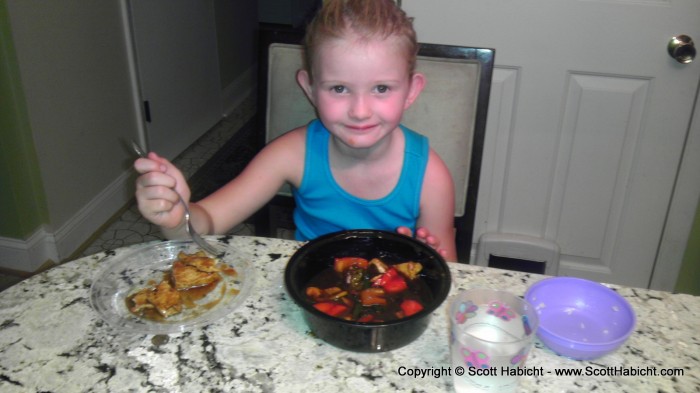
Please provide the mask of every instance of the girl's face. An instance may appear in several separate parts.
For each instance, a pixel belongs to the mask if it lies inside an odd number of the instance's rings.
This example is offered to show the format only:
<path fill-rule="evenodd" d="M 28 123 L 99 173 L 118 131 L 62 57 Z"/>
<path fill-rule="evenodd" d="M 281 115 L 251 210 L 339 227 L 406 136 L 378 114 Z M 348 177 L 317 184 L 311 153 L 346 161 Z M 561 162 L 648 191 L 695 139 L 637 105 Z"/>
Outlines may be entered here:
<path fill-rule="evenodd" d="M 320 119 L 333 135 L 344 144 L 353 148 L 371 148 L 397 128 L 401 120 L 404 111 L 414 102 L 424 85 L 424 77 L 420 74 L 410 74 L 405 52 L 395 37 L 362 41 L 351 35 L 343 38 L 325 40 L 317 49 L 313 61 L 312 80 L 305 70 L 300 71 L 297 77 L 300 84 L 309 98 L 316 108 Z"/>

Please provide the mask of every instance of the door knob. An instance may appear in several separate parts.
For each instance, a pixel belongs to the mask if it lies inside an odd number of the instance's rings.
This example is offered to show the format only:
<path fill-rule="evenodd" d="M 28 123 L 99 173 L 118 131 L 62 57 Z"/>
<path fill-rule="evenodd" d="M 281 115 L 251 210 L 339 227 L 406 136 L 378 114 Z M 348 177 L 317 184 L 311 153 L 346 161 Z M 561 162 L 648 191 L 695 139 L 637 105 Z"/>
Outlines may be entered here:
<path fill-rule="evenodd" d="M 680 63 L 685 64 L 691 63 L 694 59 L 696 54 L 695 46 L 692 38 L 686 35 L 679 35 L 672 38 L 669 42 L 667 48 L 669 55 L 673 58 Z"/>

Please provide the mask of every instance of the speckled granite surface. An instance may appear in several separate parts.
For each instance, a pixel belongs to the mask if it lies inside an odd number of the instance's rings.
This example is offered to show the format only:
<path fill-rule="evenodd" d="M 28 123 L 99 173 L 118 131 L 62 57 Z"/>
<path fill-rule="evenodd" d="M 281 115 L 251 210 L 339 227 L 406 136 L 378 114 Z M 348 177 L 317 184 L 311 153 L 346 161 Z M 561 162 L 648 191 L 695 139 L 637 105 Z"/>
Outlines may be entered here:
<path fill-rule="evenodd" d="M 353 353 L 335 348 L 310 335 L 299 310 L 287 296 L 282 281 L 284 265 L 301 243 L 286 240 L 235 236 L 229 244 L 252 255 L 257 269 L 255 288 L 241 308 L 212 325 L 165 338 L 150 336 L 115 336 L 90 307 L 89 294 L 91 281 L 100 268 L 125 249 L 84 257 L 26 280 L 0 294 L 0 392 L 190 392 L 213 391 L 278 392 L 351 391 L 362 392 L 409 391 L 442 392 L 453 390 L 452 377 L 436 373 L 449 367 L 448 326 L 445 303 L 434 313 L 427 331 L 411 345 L 389 352 L 376 354 Z M 556 355 L 537 341 L 526 363 L 527 367 L 543 367 L 544 376 L 521 378 L 520 389 L 524 392 L 607 391 L 614 392 L 697 392 L 700 385 L 700 297 L 637 289 L 614 287 L 631 303 L 637 314 L 637 329 L 625 345 L 613 354 L 588 362 L 570 360 Z M 480 286 L 507 289 L 519 295 L 543 276 L 452 263 L 453 291 Z M 555 375 L 555 370 L 585 369 L 603 370 L 613 366 L 625 369 L 681 368 L 683 376 L 612 376 L 568 377 Z M 422 379 L 402 375 L 402 367 L 434 370 Z"/>

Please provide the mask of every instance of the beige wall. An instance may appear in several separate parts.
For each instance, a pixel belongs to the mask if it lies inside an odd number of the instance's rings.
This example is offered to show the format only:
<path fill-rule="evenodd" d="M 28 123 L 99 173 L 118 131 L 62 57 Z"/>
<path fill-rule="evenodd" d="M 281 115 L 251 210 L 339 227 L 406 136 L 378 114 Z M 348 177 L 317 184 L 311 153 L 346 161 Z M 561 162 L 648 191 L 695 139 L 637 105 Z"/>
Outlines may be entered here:
<path fill-rule="evenodd" d="M 3 0 L 6 5 L 8 18 L 26 103 L 28 122 L 38 161 L 40 179 L 43 186 L 48 213 L 48 221 L 36 229 L 40 235 L 29 239 L 0 238 L 0 266 L 31 272 L 47 259 L 65 259 L 133 196 L 132 186 L 131 155 L 122 142 L 137 137 L 138 121 L 131 85 L 128 51 L 125 40 L 123 15 L 127 0 Z M 223 56 L 222 62 L 227 71 L 251 67 L 254 54 L 250 53 L 241 57 Z M 227 50 L 237 51 L 235 42 L 253 42 L 257 15 L 255 10 L 249 10 L 247 29 Z M 245 11 L 245 3 L 229 0 L 217 0 L 217 10 L 232 13 Z M 235 74 L 226 73 L 228 80 L 235 79 Z M 219 34 L 233 34 L 229 28 Z M 235 19 L 223 17 L 222 21 Z"/>
<path fill-rule="evenodd" d="M 7 5 L 24 94 L 49 214 L 48 231 L 59 241 L 67 239 L 68 249 L 58 254 L 59 259 L 80 241 L 72 231 L 66 224 L 99 194 L 125 172 L 127 155 L 118 141 L 135 135 L 136 119 L 132 104 L 127 60 L 119 1 L 62 0 L 49 2 L 36 0 L 9 0 Z M 121 199 L 113 200 L 105 206 L 111 210 L 98 212 L 92 216 L 104 222 L 127 198 L 125 190 Z"/>

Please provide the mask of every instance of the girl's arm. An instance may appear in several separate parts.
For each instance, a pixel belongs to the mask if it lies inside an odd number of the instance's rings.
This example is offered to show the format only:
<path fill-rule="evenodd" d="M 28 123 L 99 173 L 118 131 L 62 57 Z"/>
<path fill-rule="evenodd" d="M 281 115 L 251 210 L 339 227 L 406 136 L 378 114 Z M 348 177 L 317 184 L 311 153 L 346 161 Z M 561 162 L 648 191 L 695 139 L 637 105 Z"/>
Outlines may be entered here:
<path fill-rule="evenodd" d="M 211 234 L 223 234 L 252 215 L 274 197 L 281 186 L 286 182 L 291 182 L 295 187 L 299 185 L 303 172 L 305 149 L 305 127 L 301 127 L 282 135 L 265 146 L 246 167 L 241 174 L 215 192 L 198 202 L 190 205 L 196 218 L 196 228 Z"/>
<path fill-rule="evenodd" d="M 271 199 L 287 180 L 297 187 L 302 177 L 305 149 L 305 127 L 301 127 L 284 134 L 264 147 L 239 175 L 221 188 L 197 203 L 189 203 L 191 214 L 191 221 L 196 231 L 203 234 L 222 234 L 245 220 Z M 149 153 L 149 157 L 136 160 L 134 167 L 141 174 L 136 181 L 136 195 L 139 209 L 145 218 L 159 226 L 167 238 L 179 238 L 184 236 L 184 210 L 179 202 L 178 192 L 186 202 L 190 200 L 190 190 L 182 173 L 170 162 L 154 153 Z"/>
<path fill-rule="evenodd" d="M 457 261 L 454 225 L 454 184 L 448 168 L 439 156 L 431 148 L 422 188 L 420 207 L 420 213 L 417 224 L 417 237 L 425 241 L 439 251 L 447 261 Z"/>

